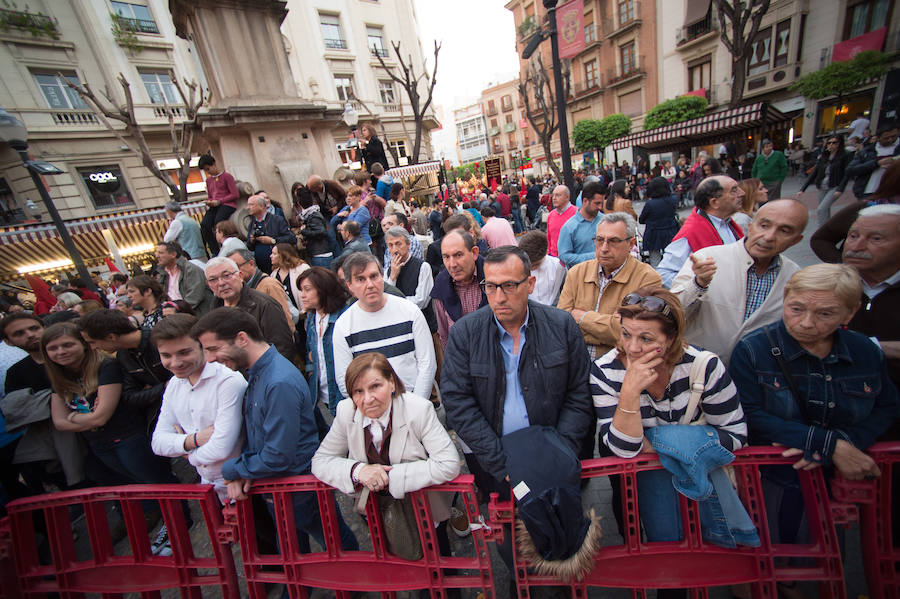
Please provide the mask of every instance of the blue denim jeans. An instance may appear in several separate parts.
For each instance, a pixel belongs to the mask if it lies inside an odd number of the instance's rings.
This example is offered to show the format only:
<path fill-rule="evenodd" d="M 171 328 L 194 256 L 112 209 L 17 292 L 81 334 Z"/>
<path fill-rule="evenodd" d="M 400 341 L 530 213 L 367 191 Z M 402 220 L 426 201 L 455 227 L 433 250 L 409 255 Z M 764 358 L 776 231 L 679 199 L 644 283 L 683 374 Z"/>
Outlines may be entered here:
<path fill-rule="evenodd" d="M 327 268 L 330 268 L 331 261 L 333 260 L 333 256 L 321 257 L 317 257 L 313 256 L 315 257 L 310 257 L 310 264 L 313 266 L 319 266 Z"/>
<path fill-rule="evenodd" d="M 312 536 L 324 549 L 326 547 L 316 492 L 298 492 L 292 494 L 292 498 L 295 526 L 297 532 L 299 548 L 302 553 L 310 553 L 310 548 L 308 537 Z M 342 550 L 355 551 L 359 549 L 359 544 L 353 533 L 344 521 L 336 501 L 334 501 L 334 506 L 337 511 L 337 516 Z M 274 521 L 278 522 L 274 510 L 274 502 L 271 495 L 266 495 L 264 499 L 270 515 Z"/>

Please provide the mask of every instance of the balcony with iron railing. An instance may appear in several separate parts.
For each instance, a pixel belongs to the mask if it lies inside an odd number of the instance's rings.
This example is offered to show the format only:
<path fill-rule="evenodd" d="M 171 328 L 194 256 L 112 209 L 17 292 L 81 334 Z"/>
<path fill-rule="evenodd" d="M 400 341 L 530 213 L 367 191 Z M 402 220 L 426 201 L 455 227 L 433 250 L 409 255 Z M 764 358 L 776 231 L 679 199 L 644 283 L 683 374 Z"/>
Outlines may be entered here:
<path fill-rule="evenodd" d="M 9 28 L 18 29 L 29 32 L 33 36 L 45 35 L 53 39 L 59 39 L 59 34 L 57 20 L 51 17 L 42 14 L 25 11 L 9 9 L 0 9 L 0 30 L 8 30 Z M 6 6 L 10 6 L 10 3 L 5 2 Z"/>
<path fill-rule="evenodd" d="M 492 137 L 499 135 L 501 131 L 499 127 L 492 127 L 488 130 L 488 134 L 491 138 Z"/>
<path fill-rule="evenodd" d="M 326 48 L 331 49 L 340 49 L 344 50 L 347 49 L 347 45 L 346 40 L 339 38 L 324 38 L 324 44 Z"/>
<path fill-rule="evenodd" d="M 501 110 L 504 112 L 508 112 L 512 111 L 514 107 L 512 101 L 510 100 L 511 101 L 506 102 L 508 101 L 501 102 Z"/>
<path fill-rule="evenodd" d="M 489 116 L 495 116 L 498 114 L 498 110 L 496 106 L 497 105 L 489 105 L 488 110 L 487 108 L 486 115 Z"/>
<path fill-rule="evenodd" d="M 503 125 L 503 131 L 508 133 L 513 132 L 515 131 L 516 127 L 516 126 L 515 122 L 508 122 Z"/>
<path fill-rule="evenodd" d="M 572 96 L 576 98 L 598 92 L 602 92 L 602 77 L 598 76 L 590 81 L 578 82 L 573 85 L 572 92 Z"/>
<path fill-rule="evenodd" d="M 641 25 L 642 21 L 640 14 L 640 2 L 634 2 L 630 10 L 617 14 L 615 18 L 603 18 L 603 33 L 606 38 L 610 38 L 621 35 Z"/>
<path fill-rule="evenodd" d="M 618 86 L 633 80 L 646 74 L 645 63 L 645 58 L 642 54 L 640 57 L 636 57 L 634 63 L 626 65 L 624 64 L 619 66 L 618 69 L 607 69 L 606 78 L 606 87 L 613 87 Z"/>
<path fill-rule="evenodd" d="M 383 102 L 377 104 L 382 113 L 395 113 L 400 112 L 400 102 Z"/>
<path fill-rule="evenodd" d="M 679 28 L 676 32 L 676 49 L 683 50 L 693 47 L 702 40 L 712 39 L 715 37 L 709 34 L 718 33 L 718 24 L 712 19 L 711 10 L 703 20 L 687 27 Z"/>
<path fill-rule="evenodd" d="M 116 14 L 115 19 L 121 29 L 135 33 L 159 34 L 159 30 L 157 24 L 152 20 L 129 18 L 117 15 Z"/>
<path fill-rule="evenodd" d="M 370 48 L 370 52 L 371 56 L 375 57 L 388 58 L 388 50 L 385 48 L 379 48 L 374 46 Z"/>

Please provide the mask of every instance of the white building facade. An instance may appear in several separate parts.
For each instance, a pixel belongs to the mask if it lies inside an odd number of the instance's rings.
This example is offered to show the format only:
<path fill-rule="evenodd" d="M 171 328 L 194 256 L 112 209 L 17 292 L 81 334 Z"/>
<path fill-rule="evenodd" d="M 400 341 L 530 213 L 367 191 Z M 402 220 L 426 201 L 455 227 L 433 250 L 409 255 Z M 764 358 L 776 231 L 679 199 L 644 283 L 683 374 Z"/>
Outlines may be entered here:
<path fill-rule="evenodd" d="M 487 158 L 490 154 L 485 117 L 481 103 L 454 110 L 454 118 L 457 135 L 457 147 L 458 161 L 462 164 Z"/>

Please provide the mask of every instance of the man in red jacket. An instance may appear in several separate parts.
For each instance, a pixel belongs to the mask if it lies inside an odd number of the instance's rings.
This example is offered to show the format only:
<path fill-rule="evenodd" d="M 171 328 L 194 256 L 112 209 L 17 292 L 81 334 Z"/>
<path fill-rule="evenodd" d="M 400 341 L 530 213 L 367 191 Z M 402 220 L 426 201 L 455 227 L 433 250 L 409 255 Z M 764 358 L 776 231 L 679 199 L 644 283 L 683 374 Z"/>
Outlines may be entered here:
<path fill-rule="evenodd" d="M 708 246 L 730 244 L 745 236 L 740 227 L 731 218 L 741 207 L 744 194 L 736 181 L 729 176 L 718 175 L 705 178 L 697 187 L 695 198 L 695 207 L 673 240 L 666 248 L 662 259 L 657 268 L 662 278 L 664 286 L 668 287 L 691 253 Z"/>

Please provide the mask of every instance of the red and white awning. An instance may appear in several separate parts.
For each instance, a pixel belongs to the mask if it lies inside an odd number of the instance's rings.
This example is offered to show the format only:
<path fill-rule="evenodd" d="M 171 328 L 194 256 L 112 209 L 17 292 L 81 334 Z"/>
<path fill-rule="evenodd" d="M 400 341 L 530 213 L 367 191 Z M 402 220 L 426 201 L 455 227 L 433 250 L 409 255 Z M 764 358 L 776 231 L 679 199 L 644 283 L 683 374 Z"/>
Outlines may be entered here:
<path fill-rule="evenodd" d="M 101 231 L 107 229 L 111 231 L 119 249 L 126 254 L 133 255 L 151 252 L 162 238 L 168 224 L 164 209 L 160 207 L 147 210 L 136 210 L 67 221 L 66 226 L 86 264 L 91 265 L 101 264 L 110 254 Z M 0 229 L 0 280 L 5 281 L 20 278 L 19 269 L 64 262 L 70 258 L 53 224 L 41 223 L 23 225 Z M 183 204 L 183 210 L 198 221 L 205 212 L 205 203 Z M 60 268 L 47 268 L 47 272 Z M 37 275 L 42 271 L 34 271 Z"/>
<path fill-rule="evenodd" d="M 686 145 L 700 145 L 733 139 L 736 132 L 752 129 L 760 125 L 765 120 L 768 124 L 788 119 L 781 112 L 763 102 L 761 102 L 709 114 L 679 123 L 665 126 L 656 129 L 638 132 L 617 139 L 612 142 L 613 149 L 618 150 L 634 147 L 641 147 L 648 150 L 663 151 L 680 148 Z"/>
<path fill-rule="evenodd" d="M 423 163 L 389 169 L 387 173 L 395 178 L 402 178 L 423 175 L 440 171 L 440 161 L 433 161 L 424 163 Z"/>

